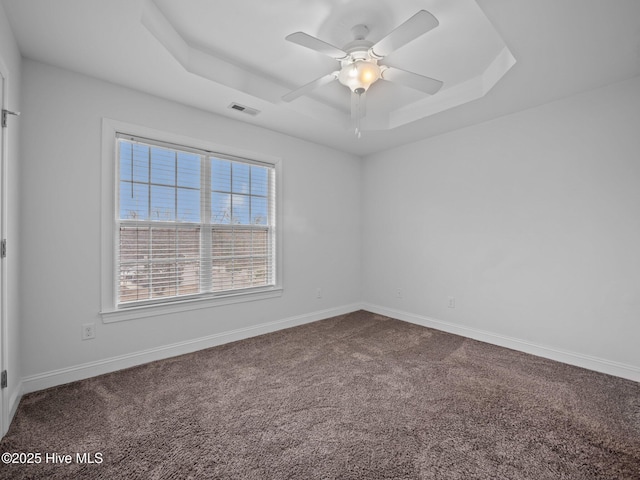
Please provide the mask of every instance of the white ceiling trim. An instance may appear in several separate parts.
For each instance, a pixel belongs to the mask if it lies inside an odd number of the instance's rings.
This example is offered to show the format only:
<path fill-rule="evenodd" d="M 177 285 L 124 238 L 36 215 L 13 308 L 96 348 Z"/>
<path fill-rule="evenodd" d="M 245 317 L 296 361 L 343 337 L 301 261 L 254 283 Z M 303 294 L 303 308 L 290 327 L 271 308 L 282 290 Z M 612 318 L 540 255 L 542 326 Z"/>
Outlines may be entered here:
<path fill-rule="evenodd" d="M 187 72 L 239 91 L 282 108 L 289 108 L 301 114 L 333 124 L 341 124 L 346 129 L 350 124 L 350 114 L 347 109 L 349 105 L 345 103 L 345 109 L 340 109 L 312 96 L 306 96 L 289 103 L 282 102 L 282 96 L 289 92 L 292 88 L 264 73 L 257 73 L 190 44 L 178 31 L 153 0 L 145 0 L 142 8 L 141 23 Z M 438 94 L 386 111 L 369 112 L 363 121 L 363 130 L 390 130 L 474 100 L 484 96 L 515 63 L 515 58 L 505 45 L 494 60 L 481 71 L 471 78 L 452 86 L 445 86 Z M 461 0 L 457 7 L 464 11 L 478 8 L 473 1 Z M 481 27 L 488 28 L 488 23 Z"/>
<path fill-rule="evenodd" d="M 162 12 L 152 0 L 146 0 L 143 6 L 141 18 L 141 23 L 152 35 L 173 57 L 186 71 L 217 83 L 237 90 L 272 104 L 281 104 L 281 106 L 289 106 L 280 98 L 291 90 L 290 86 L 283 85 L 264 75 L 258 75 L 248 70 L 189 44 L 178 32 Z M 347 113 L 308 97 L 290 106 L 299 113 L 333 122 L 348 124 L 348 118 Z"/>
<path fill-rule="evenodd" d="M 443 90 L 436 95 L 427 98 L 421 101 L 410 104 L 391 113 L 389 121 L 390 128 L 394 128 L 455 107 L 485 96 L 516 62 L 509 49 L 505 47 L 481 74 L 467 81 Z"/>
<path fill-rule="evenodd" d="M 287 87 L 277 84 L 264 76 L 260 76 L 211 54 L 202 51 L 189 44 L 177 31 L 152 0 L 146 0 L 142 12 L 141 23 L 174 58 L 186 71 L 275 104 L 288 91 Z"/>

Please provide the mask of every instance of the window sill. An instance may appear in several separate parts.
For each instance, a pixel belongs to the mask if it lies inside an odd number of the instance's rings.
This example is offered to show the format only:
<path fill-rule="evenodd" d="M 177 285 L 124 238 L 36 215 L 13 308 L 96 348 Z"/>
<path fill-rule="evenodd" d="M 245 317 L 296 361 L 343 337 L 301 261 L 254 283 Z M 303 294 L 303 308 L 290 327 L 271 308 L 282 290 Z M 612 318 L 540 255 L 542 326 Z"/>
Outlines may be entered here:
<path fill-rule="evenodd" d="M 241 303 L 266 299 L 280 297 L 283 291 L 282 287 L 274 287 L 267 290 L 256 291 L 252 292 L 233 293 L 222 296 L 175 301 L 167 303 L 128 307 L 118 309 L 101 311 L 100 314 L 104 323 L 111 323 L 161 315 L 172 314 L 201 309 L 225 305 Z"/>

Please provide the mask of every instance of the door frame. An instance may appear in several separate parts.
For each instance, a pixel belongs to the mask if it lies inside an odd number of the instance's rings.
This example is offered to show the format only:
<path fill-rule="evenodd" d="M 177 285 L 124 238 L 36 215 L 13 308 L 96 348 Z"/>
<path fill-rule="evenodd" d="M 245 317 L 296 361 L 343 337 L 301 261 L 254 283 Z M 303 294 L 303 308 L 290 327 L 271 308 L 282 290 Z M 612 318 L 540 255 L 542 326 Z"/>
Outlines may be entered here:
<path fill-rule="evenodd" d="M 8 329 L 6 316 L 7 310 L 7 290 L 5 258 L 0 258 L 0 372 L 8 368 Z M 7 166 L 7 156 L 8 152 L 7 143 L 8 137 L 7 132 L 7 128 L 0 127 L 0 239 L 6 239 L 7 223 Z M 7 432 L 9 425 L 9 407 L 8 388 L 2 388 L 0 391 L 0 439 Z M 7 90 L 7 71 L 4 64 L 0 58 L 0 110 L 6 109 L 8 99 Z"/>

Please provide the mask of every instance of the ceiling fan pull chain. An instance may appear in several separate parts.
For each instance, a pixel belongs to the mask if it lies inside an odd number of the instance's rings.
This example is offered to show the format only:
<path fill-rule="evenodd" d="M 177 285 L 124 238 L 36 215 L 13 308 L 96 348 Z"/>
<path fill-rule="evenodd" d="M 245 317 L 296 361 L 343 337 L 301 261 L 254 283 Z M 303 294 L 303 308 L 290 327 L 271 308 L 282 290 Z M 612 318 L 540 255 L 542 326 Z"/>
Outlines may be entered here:
<path fill-rule="evenodd" d="M 351 112 L 352 124 L 356 138 L 361 138 L 362 132 L 361 127 L 361 123 L 364 111 L 363 104 L 365 99 L 364 99 L 363 95 L 365 95 L 364 89 L 356 89 L 356 91 L 352 92 L 352 99 Z"/>

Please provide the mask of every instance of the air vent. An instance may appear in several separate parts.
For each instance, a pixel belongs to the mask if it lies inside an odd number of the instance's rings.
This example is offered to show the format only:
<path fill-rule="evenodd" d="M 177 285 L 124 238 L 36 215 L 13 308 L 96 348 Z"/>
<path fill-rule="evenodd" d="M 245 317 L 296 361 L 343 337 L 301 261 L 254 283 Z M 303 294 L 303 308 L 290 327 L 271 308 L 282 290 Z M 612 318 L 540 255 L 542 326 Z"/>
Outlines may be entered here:
<path fill-rule="evenodd" d="M 254 116 L 261 112 L 260 111 L 256 109 L 245 106 L 234 102 L 230 104 L 228 108 Z"/>

